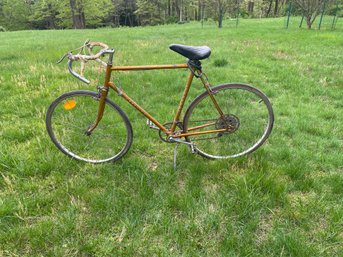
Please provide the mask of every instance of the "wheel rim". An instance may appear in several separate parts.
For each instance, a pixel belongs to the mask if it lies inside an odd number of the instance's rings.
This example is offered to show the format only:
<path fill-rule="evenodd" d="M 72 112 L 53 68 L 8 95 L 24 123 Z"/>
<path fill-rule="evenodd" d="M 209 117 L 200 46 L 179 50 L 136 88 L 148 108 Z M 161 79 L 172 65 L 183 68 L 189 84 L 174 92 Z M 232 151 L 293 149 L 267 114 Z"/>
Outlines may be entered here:
<path fill-rule="evenodd" d="M 91 124 L 93 124 L 96 118 L 98 107 L 98 99 L 96 93 L 76 93 L 62 96 L 49 110 L 50 128 L 48 127 L 49 134 L 58 148 L 64 153 L 76 159 L 92 163 L 100 163 L 118 159 L 127 151 L 131 143 L 130 138 L 131 127 L 117 108 L 108 101 L 106 103 L 105 112 L 101 121 L 93 132 L 89 136 L 85 133 Z"/>
<path fill-rule="evenodd" d="M 191 132 L 193 127 L 199 126 L 205 122 L 210 125 L 197 130 L 193 130 L 194 132 L 206 130 L 223 129 L 228 129 L 224 132 L 187 137 L 187 141 L 192 141 L 200 154 L 210 158 L 233 158 L 247 154 L 257 149 L 267 138 L 272 128 L 273 122 L 273 112 L 269 100 L 263 93 L 252 87 L 245 85 L 224 85 L 212 89 L 214 90 L 216 100 L 224 113 L 224 117 L 220 117 L 219 113 L 215 108 L 208 94 L 204 94 L 198 97 L 191 105 L 186 113 L 184 122 L 185 126 L 185 131 Z"/>

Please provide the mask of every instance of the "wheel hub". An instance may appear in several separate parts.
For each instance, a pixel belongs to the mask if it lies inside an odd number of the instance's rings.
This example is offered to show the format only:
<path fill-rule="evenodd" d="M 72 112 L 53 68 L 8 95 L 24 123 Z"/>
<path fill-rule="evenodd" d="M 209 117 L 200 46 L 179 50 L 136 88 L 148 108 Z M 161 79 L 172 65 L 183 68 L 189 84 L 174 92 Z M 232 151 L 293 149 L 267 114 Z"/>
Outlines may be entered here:
<path fill-rule="evenodd" d="M 223 133 L 232 133 L 236 131 L 239 127 L 240 126 L 240 122 L 238 118 L 234 115 L 230 114 L 228 114 L 221 117 L 219 118 L 216 123 L 216 129 L 224 129 L 228 130 Z"/>

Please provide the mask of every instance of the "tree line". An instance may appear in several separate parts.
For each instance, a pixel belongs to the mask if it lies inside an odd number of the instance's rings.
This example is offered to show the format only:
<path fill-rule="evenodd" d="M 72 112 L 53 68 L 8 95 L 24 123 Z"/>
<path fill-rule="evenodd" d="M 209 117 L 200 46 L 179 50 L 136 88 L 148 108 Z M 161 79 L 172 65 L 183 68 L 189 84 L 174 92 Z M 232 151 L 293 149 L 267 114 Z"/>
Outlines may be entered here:
<path fill-rule="evenodd" d="M 222 27 L 222 22 L 225 17 L 235 17 L 240 14 L 246 17 L 251 17 L 260 16 L 266 17 L 271 15 L 277 16 L 287 0 L 96 0 L 0 0 L 0 24 L 10 30 L 27 29 L 54 29 L 73 28 L 77 29 L 90 28 L 94 28 L 104 26 L 130 26 L 153 25 L 180 22 L 179 23 L 193 20 L 212 19 L 218 22 L 218 26 Z"/>
<path fill-rule="evenodd" d="M 285 14 L 289 3 L 294 2 L 298 8 L 293 8 L 293 12 L 303 9 L 308 13 L 307 5 L 315 2 L 322 3 L 326 1 L 332 2 L 336 0 L 235 0 L 95 0 L 0 0 L 0 27 L 9 30 L 38 29 L 61 29 L 72 28 L 76 29 L 95 28 L 109 26 L 115 27 L 122 26 L 135 26 L 154 25 L 172 23 L 181 23 L 194 20 L 199 21 L 206 19 L 213 19 L 221 28 L 224 18 L 249 17 L 276 17 Z"/>

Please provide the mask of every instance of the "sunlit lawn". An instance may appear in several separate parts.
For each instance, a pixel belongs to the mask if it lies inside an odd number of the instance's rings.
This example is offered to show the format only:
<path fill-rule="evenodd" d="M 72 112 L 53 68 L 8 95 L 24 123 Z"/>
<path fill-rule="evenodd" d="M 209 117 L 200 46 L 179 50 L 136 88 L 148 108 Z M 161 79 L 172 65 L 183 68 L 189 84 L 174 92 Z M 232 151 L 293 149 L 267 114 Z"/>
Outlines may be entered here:
<path fill-rule="evenodd" d="M 234 21 L 227 22 L 223 29 L 217 29 L 214 23 L 196 23 L 139 28 L 49 31 L 0 32 L 0 256 L 282 256 L 341 256 L 343 252 L 343 101 L 343 23 L 338 21 L 336 30 L 332 31 L 326 26 L 321 31 L 298 29 L 295 20 L 288 30 L 284 29 L 285 19 L 241 20 L 237 29 Z M 54 64 L 64 53 L 79 46 L 88 38 L 95 41 L 103 41 L 116 49 L 115 65 L 129 65 L 183 63 L 185 58 L 167 49 L 170 44 L 208 45 L 212 50 L 212 56 L 203 62 L 203 67 L 213 85 L 227 82 L 241 82 L 256 86 L 268 95 L 272 102 L 275 113 L 275 127 L 267 143 L 250 156 L 231 160 L 211 161 L 192 154 L 186 146 L 179 146 L 176 170 L 172 170 L 174 145 L 160 142 L 157 132 L 147 127 L 145 118 L 112 92 L 109 97 L 123 108 L 132 122 L 134 133 L 134 143 L 126 156 L 115 164 L 92 165 L 70 159 L 58 151 L 48 137 L 45 127 L 45 113 L 50 103 L 63 92 L 78 89 L 96 90 L 97 69 L 85 75 L 94 80 L 91 86 L 79 82 L 68 74 L 66 64 Z M 187 71 L 149 71 L 133 73 L 118 73 L 119 82 L 124 91 L 162 122 L 170 122 L 176 110 L 187 76 Z M 187 104 L 204 90 L 199 82 L 195 81 Z"/>

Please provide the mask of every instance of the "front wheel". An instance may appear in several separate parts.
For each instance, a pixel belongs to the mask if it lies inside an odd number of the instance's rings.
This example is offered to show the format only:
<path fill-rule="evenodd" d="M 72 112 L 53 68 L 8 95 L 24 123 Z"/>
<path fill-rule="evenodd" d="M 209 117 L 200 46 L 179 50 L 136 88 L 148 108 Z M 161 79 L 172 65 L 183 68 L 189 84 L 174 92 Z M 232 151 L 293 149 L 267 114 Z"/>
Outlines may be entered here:
<path fill-rule="evenodd" d="M 194 144 L 199 154 L 205 157 L 213 159 L 228 158 L 232 158 L 245 155 L 254 151 L 263 144 L 271 132 L 273 126 L 274 118 L 272 107 L 270 102 L 266 95 L 257 89 L 251 86 L 242 84 L 225 84 L 212 88 L 213 95 L 219 106 L 222 111 L 222 115 L 216 108 L 208 92 L 205 92 L 197 97 L 191 104 L 185 114 L 184 121 L 184 133 L 193 133 L 194 135 L 187 136 L 186 140 Z M 206 133 L 211 131 L 220 131 L 213 133 Z"/>
<path fill-rule="evenodd" d="M 91 163 L 100 163 L 118 160 L 127 152 L 131 145 L 133 135 L 132 128 L 127 116 L 118 106 L 108 99 L 106 99 L 104 114 L 101 121 L 91 134 L 85 132 L 96 120 L 99 104 L 99 98 L 98 94 L 93 92 L 80 90 L 81 91 L 74 91 L 63 94 L 52 102 L 47 112 L 46 119 L 46 125 L 49 136 L 57 147 L 65 154 L 73 158 Z"/>

